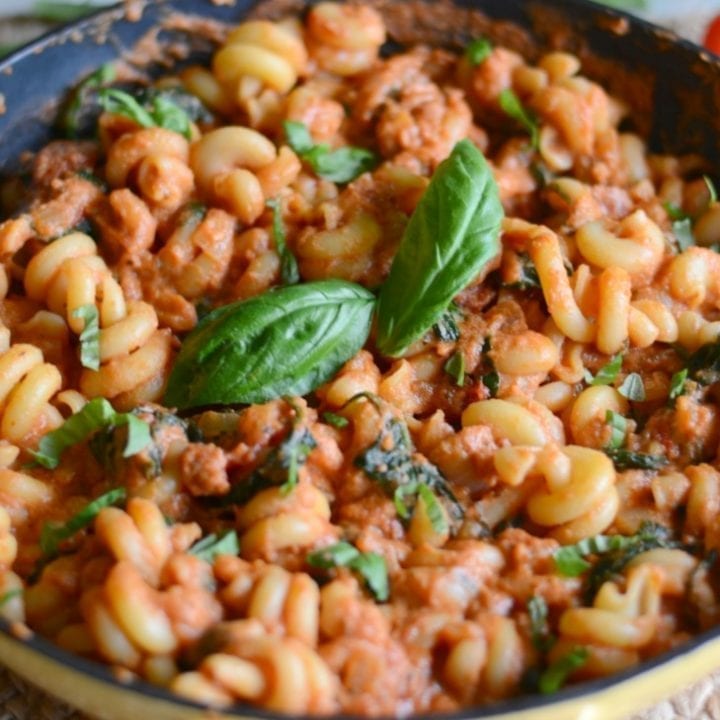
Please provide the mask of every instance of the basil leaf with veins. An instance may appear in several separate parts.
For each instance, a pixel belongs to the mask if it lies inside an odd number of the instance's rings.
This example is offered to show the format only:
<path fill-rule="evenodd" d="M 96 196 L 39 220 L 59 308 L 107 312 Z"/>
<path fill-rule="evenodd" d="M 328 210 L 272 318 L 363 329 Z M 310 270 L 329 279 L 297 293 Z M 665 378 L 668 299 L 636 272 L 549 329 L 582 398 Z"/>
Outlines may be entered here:
<path fill-rule="evenodd" d="M 387 279 L 380 291 L 378 304 L 377 347 L 385 356 L 399 357 L 443 316 L 453 298 L 473 280 L 500 251 L 499 235 L 503 212 L 493 175 L 482 154 L 468 139 L 456 144 L 450 156 L 438 167 L 407 226 Z"/>
<path fill-rule="evenodd" d="M 284 396 L 301 396 L 315 389 L 330 378 L 362 348 L 369 334 L 375 301 L 373 294 L 359 285 L 341 280 L 327 280 L 282 287 L 217 309 L 207 315 L 185 339 L 170 376 L 164 402 L 168 406 L 184 409 L 202 406 L 261 403 Z"/>

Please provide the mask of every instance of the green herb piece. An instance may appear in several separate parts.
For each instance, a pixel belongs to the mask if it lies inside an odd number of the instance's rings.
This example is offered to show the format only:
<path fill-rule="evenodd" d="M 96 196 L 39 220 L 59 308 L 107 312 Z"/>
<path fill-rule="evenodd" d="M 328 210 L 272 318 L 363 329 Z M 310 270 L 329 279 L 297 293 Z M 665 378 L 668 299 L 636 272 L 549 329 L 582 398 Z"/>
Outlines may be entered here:
<path fill-rule="evenodd" d="M 323 420 L 330 425 L 338 429 L 346 428 L 349 424 L 349 420 L 343 416 L 327 411 L 322 414 Z"/>
<path fill-rule="evenodd" d="M 144 86 L 133 89 L 133 94 L 146 109 L 153 109 L 158 100 L 161 106 L 166 106 L 168 102 L 182 110 L 192 122 L 207 124 L 214 122 L 214 116 L 197 96 L 178 85 L 160 88 L 149 86 Z"/>
<path fill-rule="evenodd" d="M 470 64 L 473 66 L 477 66 L 483 63 L 490 55 L 492 53 L 493 47 L 492 43 L 486 38 L 480 37 L 469 42 L 465 49 L 465 56 Z"/>
<path fill-rule="evenodd" d="M 374 552 L 360 553 L 354 546 L 346 542 L 342 541 L 311 553 L 307 557 L 307 563 L 312 566 L 323 569 L 330 569 L 336 567 L 346 567 L 360 575 L 376 599 L 382 603 L 389 598 L 389 587 L 386 562 L 382 556 Z"/>
<path fill-rule="evenodd" d="M 96 398 L 91 400 L 79 411 L 67 419 L 61 426 L 42 437 L 39 443 L 37 451 L 29 451 L 35 461 L 47 469 L 55 469 L 59 464 L 61 455 L 69 447 L 85 440 L 98 431 L 114 427 L 127 426 L 127 439 L 123 453 L 123 457 L 129 457 L 141 451 L 152 442 L 148 424 L 132 413 L 117 413 L 105 398 Z"/>
<path fill-rule="evenodd" d="M 431 523 L 432 529 L 437 533 L 445 533 L 448 529 L 447 520 L 440 503 L 438 499 L 431 489 L 426 484 L 419 484 L 417 488 L 419 498 L 423 501 L 427 515 Z"/>
<path fill-rule="evenodd" d="M 625 397 L 632 401 L 636 401 L 643 402 L 646 398 L 646 394 L 642 378 L 638 373 L 634 372 L 627 375 L 626 377 L 618 388 L 618 392 Z"/>
<path fill-rule="evenodd" d="M 685 383 L 688 377 L 688 368 L 684 368 L 681 370 L 674 373 L 671 379 L 669 394 L 669 400 L 673 401 L 685 393 Z"/>
<path fill-rule="evenodd" d="M 158 126 L 153 115 L 138 102 L 133 96 L 126 92 L 115 88 L 106 88 L 100 91 L 99 96 L 100 101 L 105 111 L 110 113 L 119 114 L 127 117 L 143 127 L 149 128 Z"/>
<path fill-rule="evenodd" d="M 662 204 L 667 213 L 669 218 L 674 221 L 688 219 L 690 216 L 679 206 L 673 203 L 667 201 Z"/>
<path fill-rule="evenodd" d="M 690 218 L 682 218 L 684 219 L 674 221 L 672 224 L 672 229 L 678 244 L 678 247 L 681 252 L 686 250 L 696 244 L 695 238 L 693 233 L 692 222 Z"/>
<path fill-rule="evenodd" d="M 362 348 L 369 334 L 375 299 L 371 292 L 358 285 L 340 280 L 326 280 L 283 287 L 214 310 L 185 338 L 169 379 L 164 403 L 168 406 L 182 408 L 243 403 L 261 403 L 284 396 L 300 396 L 312 391 L 329 379 Z"/>
<path fill-rule="evenodd" d="M 505 88 L 499 95 L 498 100 L 501 108 L 507 115 L 521 124 L 526 130 L 530 136 L 531 147 L 536 150 L 539 146 L 539 137 L 540 129 L 538 121 L 524 106 L 516 94 L 509 88 Z"/>
<path fill-rule="evenodd" d="M 77 308 L 73 313 L 73 317 L 81 318 L 84 322 L 84 328 L 79 336 L 80 344 L 80 357 L 82 366 L 94 370 L 98 370 L 100 365 L 99 321 L 99 314 L 96 306 L 92 304 L 87 304 Z"/>
<path fill-rule="evenodd" d="M 651 522 L 643 522 L 636 534 L 625 538 L 625 542 L 613 541 L 609 549 L 600 554 L 587 576 L 585 590 L 586 599 L 590 602 L 603 584 L 619 575 L 633 558 L 642 553 L 655 548 L 677 548 L 681 544 L 672 539 L 670 530 L 664 526 Z"/>
<path fill-rule="evenodd" d="M 190 119 L 186 112 L 170 99 L 162 95 L 154 95 L 151 107 L 147 108 L 132 95 L 116 88 L 105 88 L 100 91 L 98 96 L 103 109 L 108 112 L 126 116 L 141 126 L 146 128 L 160 127 L 177 132 L 190 140 L 192 135 Z"/>
<path fill-rule="evenodd" d="M 531 596 L 527 603 L 527 608 L 531 625 L 531 639 L 534 646 L 539 652 L 544 653 L 550 650 L 556 640 L 551 633 L 548 624 L 548 607 L 545 599 L 541 596 Z"/>
<path fill-rule="evenodd" d="M 334 182 L 343 183 L 349 182 L 365 172 L 372 170 L 377 164 L 378 160 L 376 155 L 367 149 L 350 146 L 344 146 L 332 151 L 327 144 L 315 144 L 308 129 L 303 123 L 294 121 L 285 121 L 283 125 L 288 144 L 301 158 L 311 166 L 317 175 Z"/>
<path fill-rule="evenodd" d="M 61 131 L 67 138 L 79 138 L 85 126 L 91 123 L 84 120 L 90 116 L 94 122 L 97 93 L 98 89 L 113 81 L 115 77 L 115 70 L 112 64 L 107 62 L 77 85 L 69 97 L 68 101 L 62 109 L 58 117 L 58 124 Z"/>
<path fill-rule="evenodd" d="M 704 345 L 690 355 L 687 359 L 687 364 L 688 376 L 692 379 L 703 385 L 710 385 L 720 381 L 720 340 L 716 342 Z"/>
<path fill-rule="evenodd" d="M 541 693 L 546 694 L 551 694 L 560 690 L 572 673 L 585 665 L 589 656 L 588 649 L 577 646 L 549 666 L 540 676 L 538 686 Z"/>
<path fill-rule="evenodd" d="M 575 577 L 589 571 L 586 584 L 586 593 L 590 601 L 604 582 L 621 573 L 629 562 L 640 553 L 659 547 L 666 548 L 678 547 L 678 543 L 672 539 L 668 528 L 653 522 L 644 522 L 636 534 L 630 536 L 616 535 L 599 535 L 585 539 L 576 544 L 560 548 L 554 555 L 554 561 L 559 573 L 569 577 Z M 589 562 L 586 558 L 591 555 L 597 557 L 594 563 Z"/>
<path fill-rule="evenodd" d="M 281 279 L 284 285 L 298 284 L 300 278 L 298 264 L 296 259 L 292 252 L 287 246 L 285 229 L 283 222 L 281 202 L 278 198 L 267 200 L 267 206 L 271 208 L 273 212 L 273 219 L 272 230 L 273 238 L 280 260 L 280 265 Z"/>
<path fill-rule="evenodd" d="M 3 606 L 15 598 L 23 595 L 23 588 L 16 588 L 7 591 L 0 596 L 0 611 L 2 610 Z"/>
<path fill-rule="evenodd" d="M 611 410 L 606 410 L 606 423 L 611 427 L 611 436 L 608 445 L 608 447 L 612 449 L 619 448 L 624 444 L 627 427 L 627 420 L 621 415 Z"/>
<path fill-rule="evenodd" d="M 154 121 L 157 126 L 176 132 L 182 135 L 189 140 L 192 138 L 192 131 L 188 114 L 179 106 L 165 96 L 159 94 L 154 100 L 153 104 L 152 115 Z"/>
<path fill-rule="evenodd" d="M 91 524 L 102 509 L 108 507 L 122 503 L 126 500 L 127 494 L 125 488 L 116 488 L 111 490 L 87 504 L 85 507 L 63 524 L 45 523 L 42 529 L 40 539 L 40 547 L 45 557 L 55 557 L 59 551 L 59 545 L 72 537 L 78 532 Z"/>
<path fill-rule="evenodd" d="M 36 0 L 32 7 L 32 15 L 39 20 L 48 22 L 67 23 L 80 19 L 100 9 L 97 4 L 64 2 L 53 0 Z"/>
<path fill-rule="evenodd" d="M 433 326 L 433 331 L 438 339 L 442 342 L 456 342 L 460 337 L 460 331 L 457 323 L 463 318 L 463 314 L 460 308 L 452 301 L 448 307 Z"/>
<path fill-rule="evenodd" d="M 457 386 L 461 388 L 464 384 L 465 378 L 465 361 L 464 356 L 460 351 L 453 353 L 444 365 L 444 371 L 454 379 Z"/>
<path fill-rule="evenodd" d="M 500 386 L 500 378 L 499 374 L 496 370 L 492 370 L 488 373 L 483 375 L 481 378 L 483 384 L 488 390 L 491 398 L 496 397 Z"/>
<path fill-rule="evenodd" d="M 407 226 L 388 278 L 380 290 L 377 323 L 377 346 L 385 356 L 398 357 L 440 319 L 452 299 L 474 279 L 499 252 L 499 234 L 503 210 L 492 174 L 481 152 L 467 139 L 457 143 L 449 157 L 437 169 Z"/>
<path fill-rule="evenodd" d="M 618 470 L 636 469 L 657 470 L 668 464 L 668 460 L 662 456 L 632 451 L 620 448 L 605 448 L 604 451 L 610 458 Z"/>
<path fill-rule="evenodd" d="M 518 253 L 518 260 L 519 278 L 511 282 L 505 284 L 505 287 L 522 290 L 527 290 L 533 288 L 540 288 L 541 284 L 535 266 L 527 253 Z"/>
<path fill-rule="evenodd" d="M 709 193 L 709 204 L 717 203 L 718 197 L 717 191 L 713 181 L 708 175 L 703 175 L 703 179 L 705 183 Z"/>
<path fill-rule="evenodd" d="M 622 354 L 615 354 L 608 363 L 601 368 L 594 377 L 585 369 L 584 378 L 589 385 L 595 386 L 606 385 L 610 385 L 614 383 L 622 367 L 623 359 Z"/>
<path fill-rule="evenodd" d="M 614 8 L 626 10 L 642 10 L 647 9 L 647 0 L 599 0 L 601 3 Z"/>
<path fill-rule="evenodd" d="M 203 538 L 194 544 L 188 551 L 189 554 L 193 555 L 210 564 L 213 564 L 216 557 L 220 555 L 229 555 L 238 556 L 240 548 L 236 530 L 227 530 L 218 535 L 213 533 Z"/>
<path fill-rule="evenodd" d="M 412 509 L 408 507 L 405 498 L 416 498 L 423 485 L 441 495 L 451 516 L 460 519 L 463 515 L 463 510 L 444 478 L 436 466 L 416 455 L 406 424 L 390 415 L 385 420 L 379 436 L 374 442 L 355 458 L 354 464 L 379 483 L 382 488 L 394 501 L 400 517 L 406 519 L 410 517 Z"/>

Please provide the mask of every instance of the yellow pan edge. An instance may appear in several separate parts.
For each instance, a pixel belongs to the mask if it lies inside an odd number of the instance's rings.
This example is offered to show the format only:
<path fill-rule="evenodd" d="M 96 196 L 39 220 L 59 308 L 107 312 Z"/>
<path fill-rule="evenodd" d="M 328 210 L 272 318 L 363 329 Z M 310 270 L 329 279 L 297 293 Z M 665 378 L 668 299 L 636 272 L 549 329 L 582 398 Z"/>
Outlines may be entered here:
<path fill-rule="evenodd" d="M 96 677 L 0 632 L 0 662 L 18 675 L 70 705 L 104 720 L 137 720 L 142 717 L 157 720 L 209 720 L 223 717 L 242 718 L 273 717 L 272 713 L 248 710 L 248 715 L 237 709 L 230 714 L 200 708 L 164 697 L 162 689 L 147 693 L 141 688 Z M 548 703 L 546 697 L 535 707 L 528 707 L 526 698 L 522 702 L 524 707 L 516 709 L 507 706 L 494 712 L 489 708 L 479 709 L 478 717 L 500 720 L 625 720 L 633 713 L 652 706 L 700 680 L 720 666 L 720 635 L 677 654 L 659 664 L 617 682 L 611 682 L 599 689 L 578 690 L 572 697 Z M 457 716 L 469 720 L 474 717 L 472 711 L 464 711 Z"/>

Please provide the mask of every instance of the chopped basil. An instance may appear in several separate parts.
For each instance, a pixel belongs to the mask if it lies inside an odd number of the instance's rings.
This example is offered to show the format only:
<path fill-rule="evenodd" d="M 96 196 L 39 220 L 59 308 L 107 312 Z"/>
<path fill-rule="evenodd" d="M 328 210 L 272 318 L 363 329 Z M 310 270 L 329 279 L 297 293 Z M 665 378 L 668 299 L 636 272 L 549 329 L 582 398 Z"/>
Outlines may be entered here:
<path fill-rule="evenodd" d="M 524 106 L 512 89 L 506 87 L 500 94 L 498 98 L 501 109 L 510 117 L 515 120 L 523 126 L 530 136 L 531 146 L 533 149 L 537 149 L 539 145 L 539 134 L 540 130 L 538 120 Z"/>
<path fill-rule="evenodd" d="M 98 431 L 114 427 L 127 426 L 128 435 L 123 453 L 123 457 L 129 457 L 141 451 L 152 442 L 148 424 L 132 413 L 117 413 L 105 398 L 96 398 L 91 400 L 79 411 L 67 419 L 61 426 L 42 437 L 39 443 L 37 451 L 29 451 L 35 461 L 47 469 L 55 469 L 59 464 L 61 455 L 69 447 L 85 440 Z"/>
<path fill-rule="evenodd" d="M 707 187 L 709 194 L 709 204 L 717 202 L 718 198 L 717 191 L 714 183 L 711 178 L 707 175 L 703 175 L 703 179 Z"/>
<path fill-rule="evenodd" d="M 643 522 L 636 534 L 628 536 L 618 535 L 599 535 L 585 539 L 574 545 L 561 547 L 554 555 L 554 561 L 559 573 L 569 577 L 576 577 L 590 570 L 586 583 L 586 593 L 590 601 L 602 584 L 622 572 L 628 563 L 638 554 L 654 548 L 670 548 L 677 547 L 678 543 L 672 539 L 669 529 L 656 523 Z M 595 562 L 591 563 L 586 558 L 591 555 L 596 557 Z"/>
<path fill-rule="evenodd" d="M 278 198 L 267 200 L 267 206 L 271 208 L 273 212 L 272 234 L 276 249 L 280 258 L 280 270 L 282 283 L 285 285 L 290 285 L 298 283 L 300 279 L 297 260 L 287 245 L 285 229 L 283 223 L 281 201 Z"/>
<path fill-rule="evenodd" d="M 587 649 L 579 646 L 577 646 L 549 666 L 540 676 L 538 686 L 541 693 L 546 694 L 556 693 L 565 683 L 569 675 L 576 670 L 582 667 L 588 661 L 589 653 Z"/>
<path fill-rule="evenodd" d="M 53 557 L 58 554 L 60 543 L 71 538 L 78 532 L 92 523 L 102 509 L 124 502 L 127 496 L 126 488 L 115 488 L 92 501 L 63 524 L 47 523 L 42 528 L 40 539 L 40 547 L 45 557 Z"/>
<path fill-rule="evenodd" d="M 428 461 L 417 457 L 406 424 L 391 416 L 386 418 L 378 438 L 354 459 L 354 464 L 379 483 L 382 489 L 395 500 L 399 516 L 405 518 L 411 516 L 404 497 L 416 498 L 420 491 L 420 486 L 424 486 L 439 493 L 452 517 L 459 518 L 463 516 L 463 510 L 438 468 Z"/>
<path fill-rule="evenodd" d="M 720 340 L 716 342 L 704 345 L 690 355 L 687 361 L 687 368 L 689 377 L 694 380 L 703 385 L 710 385 L 720 381 Z"/>
<path fill-rule="evenodd" d="M 166 96 L 157 94 L 153 97 L 149 108 L 142 104 L 132 95 L 122 90 L 115 88 L 104 88 L 99 93 L 99 100 L 105 111 L 126 116 L 144 128 L 160 127 L 177 132 L 188 139 L 192 137 L 190 119 L 186 111 Z"/>
<path fill-rule="evenodd" d="M 690 218 L 683 218 L 672 223 L 672 229 L 677 241 L 678 247 L 681 252 L 686 250 L 696 244 L 692 226 L 692 222 Z"/>
<path fill-rule="evenodd" d="M 460 337 L 460 331 L 458 327 L 458 322 L 462 319 L 463 315 L 461 309 L 452 301 L 448 307 L 433 326 L 433 330 L 438 339 L 443 342 L 452 342 L 457 341 Z"/>
<path fill-rule="evenodd" d="M 347 427 L 349 424 L 349 420 L 343 416 L 337 414 L 329 411 L 323 413 L 322 417 L 325 422 L 334 427 L 340 429 Z"/>
<path fill-rule="evenodd" d="M 419 497 L 423 502 L 427 515 L 430 520 L 433 530 L 438 533 L 445 533 L 448 529 L 447 520 L 440 503 L 434 493 L 427 485 L 419 484 L 417 488 Z"/>
<path fill-rule="evenodd" d="M 657 470 L 668 464 L 668 460 L 662 456 L 628 450 L 620 448 L 605 448 L 604 451 L 610 458 L 618 470 L 636 469 Z"/>
<path fill-rule="evenodd" d="M 230 555 L 237 556 L 240 550 L 237 534 L 235 530 L 228 530 L 217 535 L 213 533 L 203 538 L 194 544 L 187 552 L 193 555 L 211 564 L 212 564 L 217 556 L 222 555 Z"/>
<path fill-rule="evenodd" d="M 500 386 L 500 378 L 499 373 L 495 370 L 491 370 L 490 372 L 482 376 L 481 379 L 484 386 L 488 389 L 491 398 L 496 397 Z"/>
<path fill-rule="evenodd" d="M 646 398 L 646 394 L 642 378 L 638 373 L 634 372 L 627 375 L 626 377 L 618 388 L 618 392 L 625 397 L 632 401 L 636 401 L 643 402 Z"/>
<path fill-rule="evenodd" d="M 545 599 L 541 596 L 532 596 L 527 603 L 527 608 L 531 625 L 531 639 L 534 646 L 538 651 L 543 653 L 548 651 L 552 646 L 556 640 L 550 631 L 548 624 L 548 607 Z"/>
<path fill-rule="evenodd" d="M 97 96 L 98 90 L 115 79 L 115 70 L 113 64 L 105 63 L 76 86 L 59 114 L 57 123 L 62 133 L 68 138 L 77 138 L 86 133 L 89 127 L 95 124 L 97 109 Z"/>
<path fill-rule="evenodd" d="M 688 377 L 688 368 L 683 368 L 683 369 L 673 374 L 670 385 L 669 394 L 669 400 L 674 400 L 681 396 L 685 391 L 685 383 Z"/>
<path fill-rule="evenodd" d="M 342 541 L 311 553 L 307 557 L 307 563 L 312 566 L 323 569 L 330 569 L 336 567 L 345 567 L 359 574 L 377 600 L 384 602 L 389 598 L 389 587 L 386 562 L 382 556 L 373 552 L 362 553 L 349 543 Z"/>
<path fill-rule="evenodd" d="M 611 410 L 606 410 L 606 423 L 611 427 L 611 436 L 607 446 L 612 449 L 620 448 L 624 444 L 627 427 L 627 420 L 621 415 Z"/>
<path fill-rule="evenodd" d="M 527 253 L 520 253 L 517 255 L 518 261 L 518 266 L 519 276 L 516 280 L 506 283 L 504 286 L 512 289 L 527 290 L 531 288 L 540 288 L 541 286 L 538 274 L 535 266 Z"/>
<path fill-rule="evenodd" d="M 470 64 L 473 66 L 477 66 L 483 63 L 490 55 L 492 53 L 493 47 L 492 43 L 486 38 L 480 37 L 469 42 L 465 49 L 465 56 Z"/>
<path fill-rule="evenodd" d="M 688 219 L 690 216 L 679 206 L 668 201 L 662 204 L 667 213 L 669 218 L 674 221 Z"/>
<path fill-rule="evenodd" d="M 376 155 L 367 149 L 350 146 L 346 146 L 333 150 L 326 144 L 315 144 L 308 129 L 303 123 L 294 121 L 285 121 L 283 125 L 288 144 L 303 160 L 309 164 L 318 175 L 333 182 L 344 183 L 349 182 L 365 172 L 372 170 L 376 165 L 378 160 Z"/>
<path fill-rule="evenodd" d="M 460 351 L 453 353 L 444 365 L 444 371 L 454 379 L 457 386 L 461 388 L 464 384 L 465 378 L 465 362 L 464 355 Z"/>
<path fill-rule="evenodd" d="M 77 308 L 73 313 L 73 317 L 81 318 L 84 322 L 84 328 L 79 336 L 80 344 L 80 357 L 82 366 L 94 370 L 98 370 L 100 365 L 99 321 L 99 314 L 97 308 L 94 304 L 87 304 Z"/>
<path fill-rule="evenodd" d="M 24 592 L 22 588 L 16 588 L 7 591 L 0 596 L 0 610 L 2 610 L 2 607 L 13 599 L 17 597 L 22 596 Z"/>
<path fill-rule="evenodd" d="M 586 369 L 584 373 L 584 378 L 587 383 L 592 386 L 609 385 L 614 383 L 622 367 L 623 359 L 622 354 L 618 353 L 610 359 L 608 363 L 599 369 L 595 377 Z"/>

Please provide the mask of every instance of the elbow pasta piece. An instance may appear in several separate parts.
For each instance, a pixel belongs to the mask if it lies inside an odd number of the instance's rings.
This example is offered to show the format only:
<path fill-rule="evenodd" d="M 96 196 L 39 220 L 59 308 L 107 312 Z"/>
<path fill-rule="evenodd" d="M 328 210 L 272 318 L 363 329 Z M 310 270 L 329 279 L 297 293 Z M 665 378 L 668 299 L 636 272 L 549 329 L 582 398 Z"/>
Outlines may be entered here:
<path fill-rule="evenodd" d="M 320 591 L 316 582 L 305 573 L 290 573 L 278 565 L 250 564 L 238 559 L 231 563 L 227 562 L 215 571 L 227 585 L 218 593 L 221 601 L 230 614 L 260 622 L 267 633 L 295 638 L 314 648 L 318 642 Z"/>
<path fill-rule="evenodd" d="M 513 445 L 528 445 L 541 447 L 550 442 L 563 443 L 565 438 L 562 423 L 544 406 L 533 401 L 518 398 L 484 400 L 473 403 L 466 408 L 462 416 L 463 427 L 478 425 L 488 426 L 497 440 L 504 440 Z"/>
<path fill-rule="evenodd" d="M 621 221 L 614 232 L 607 229 L 602 221 L 595 221 L 585 224 L 577 230 L 575 238 L 579 251 L 586 260 L 595 266 L 603 269 L 615 267 L 625 270 L 630 276 L 634 287 L 646 286 L 656 275 L 665 254 L 665 238 L 658 225 L 641 210 L 637 210 Z"/>
<path fill-rule="evenodd" d="M 580 342 L 590 342 L 595 336 L 595 327 L 582 313 L 574 297 L 564 264 L 558 236 L 547 227 L 533 224 L 515 218 L 505 219 L 503 226 L 504 232 L 521 237 L 526 245 L 531 258 L 536 268 L 544 296 L 551 316 L 556 325 L 562 333 L 573 340 Z"/>
<path fill-rule="evenodd" d="M 10 514 L 4 507 L 0 506 L 0 577 L 2 577 L 2 573 L 12 566 L 17 556 L 17 541 L 12 531 L 12 526 Z"/>
<path fill-rule="evenodd" d="M 612 386 L 593 386 L 585 389 L 575 398 L 570 412 L 569 425 L 572 438 L 575 444 L 601 449 L 608 444 L 610 430 L 607 424 L 607 412 L 611 411 L 620 415 L 626 415 L 629 409 L 629 402 Z"/>
<path fill-rule="evenodd" d="M 44 362 L 41 350 L 33 345 L 25 344 L 15 344 L 0 354 L 0 438 L 14 444 L 22 446 L 34 445 L 38 438 L 61 424 L 63 417 L 50 402 L 62 388 L 63 380 L 60 372 L 55 365 Z"/>
<path fill-rule="evenodd" d="M 246 127 L 227 126 L 209 132 L 193 145 L 190 152 L 190 164 L 201 192 L 213 200 L 223 203 L 231 213 L 247 224 L 252 224 L 264 211 L 266 201 L 278 193 L 283 186 L 293 181 L 300 171 L 300 162 L 289 148 L 282 148 L 279 155 L 272 142 L 256 131 Z"/>
<path fill-rule="evenodd" d="M 269 710 L 287 713 L 304 713 L 327 714 L 333 712 L 337 706 L 338 682 L 320 656 L 313 650 L 294 638 L 279 638 L 271 636 L 247 637 L 241 643 L 231 645 L 223 652 L 210 655 L 200 665 L 199 672 L 220 690 L 219 699 L 226 693 L 232 699 L 251 701 Z M 212 697 L 194 677 L 187 685 L 182 673 L 171 683 L 174 690 L 195 701 L 205 699 L 194 696 L 193 691 L 199 687 L 201 695 Z"/>
<path fill-rule="evenodd" d="M 316 547 L 333 542 L 338 537 L 338 529 L 330 523 L 330 506 L 324 494 L 311 483 L 301 481 L 291 492 L 285 493 L 280 487 L 273 487 L 259 492 L 238 511 L 238 524 L 242 532 L 240 540 L 242 556 L 248 559 L 261 558 L 271 563 L 289 554 L 301 552 L 305 554 Z"/>
<path fill-rule="evenodd" d="M 228 271 L 233 252 L 235 221 L 230 215 L 219 209 L 210 209 L 202 216 L 190 208 L 180 218 L 177 227 L 159 252 L 157 256 L 175 288 L 187 299 L 194 300 L 219 289 L 225 276 Z"/>
<path fill-rule="evenodd" d="M 188 166 L 189 154 L 189 144 L 185 137 L 176 132 L 160 128 L 144 128 L 144 129 L 124 134 L 110 146 L 105 167 L 105 174 L 110 187 L 117 188 L 124 186 L 133 178 L 142 198 L 152 205 L 171 211 L 176 209 L 186 202 L 194 187 L 193 174 Z"/>
<path fill-rule="evenodd" d="M 598 280 L 598 311 L 596 344 L 599 351 L 608 355 L 613 355 L 623 349 L 628 337 L 631 294 L 631 280 L 628 272 L 618 266 L 604 269 Z"/>
<path fill-rule="evenodd" d="M 658 625 L 663 584 L 663 570 L 653 564 L 645 563 L 632 567 L 628 572 L 625 592 L 614 582 L 605 582 L 598 592 L 591 608 L 570 608 L 561 615 L 559 626 L 562 640 L 569 639 L 575 642 L 594 646 L 607 646 L 627 651 L 637 651 L 652 641 Z"/>
<path fill-rule="evenodd" d="M 265 86 L 281 93 L 287 93 L 294 87 L 300 74 L 304 72 L 307 59 L 307 52 L 301 39 L 286 27 L 278 23 L 258 20 L 243 23 L 230 32 L 223 47 L 213 57 L 213 73 L 221 85 L 229 89 L 231 93 L 237 91 L 238 84 L 243 77 L 255 78 Z"/>
<path fill-rule="evenodd" d="M 170 335 L 158 328 L 157 314 L 150 304 L 134 301 L 127 303 L 122 290 L 102 258 L 98 256 L 94 240 L 81 233 L 72 233 L 45 247 L 30 260 L 25 275 L 25 289 L 30 298 L 45 301 L 52 311 L 65 316 L 71 329 L 79 335 L 83 330 L 85 321 L 74 313 L 85 305 L 97 306 L 100 331 L 99 341 L 101 368 L 97 370 L 83 369 L 80 380 L 80 386 L 84 394 L 90 397 L 102 396 L 116 399 L 117 404 L 131 407 L 140 402 L 158 398 L 163 389 L 171 352 Z"/>
<path fill-rule="evenodd" d="M 386 34 L 383 20 L 376 10 L 368 6 L 351 6 L 328 2 L 322 2 L 313 6 L 308 15 L 307 24 L 307 39 L 310 55 L 322 69 L 340 76 L 351 76 L 369 69 L 378 57 L 380 46 L 385 42 Z"/>
<path fill-rule="evenodd" d="M 715 342 L 720 334 L 720 321 L 707 321 L 700 313 L 693 311 L 682 311 L 677 319 L 678 333 L 678 343 L 683 347 L 691 351 L 697 350 L 701 346 Z"/>
<path fill-rule="evenodd" d="M 631 302 L 628 319 L 628 332 L 630 341 L 633 346 L 644 348 L 649 347 L 655 342 L 673 343 L 679 341 L 679 330 L 678 321 L 668 306 L 658 300 L 644 299 L 639 299 Z"/>
<path fill-rule="evenodd" d="M 672 297 L 684 303 L 691 309 L 698 309 L 706 303 L 713 307 L 717 306 L 720 296 L 720 255 L 706 248 L 690 247 L 672 259 L 669 269 L 669 290 Z"/>
<path fill-rule="evenodd" d="M 542 526 L 552 528 L 551 535 L 563 544 L 571 544 L 603 532 L 614 520 L 618 510 L 619 500 L 615 484 L 615 472 L 612 462 L 604 453 L 588 448 L 572 445 L 559 448 L 553 445 L 542 447 L 505 447 L 495 454 L 495 468 L 503 481 L 512 486 L 520 485 L 529 477 L 540 475 L 545 479 L 544 485 L 532 491 L 527 501 L 527 512 L 532 521 Z"/>

